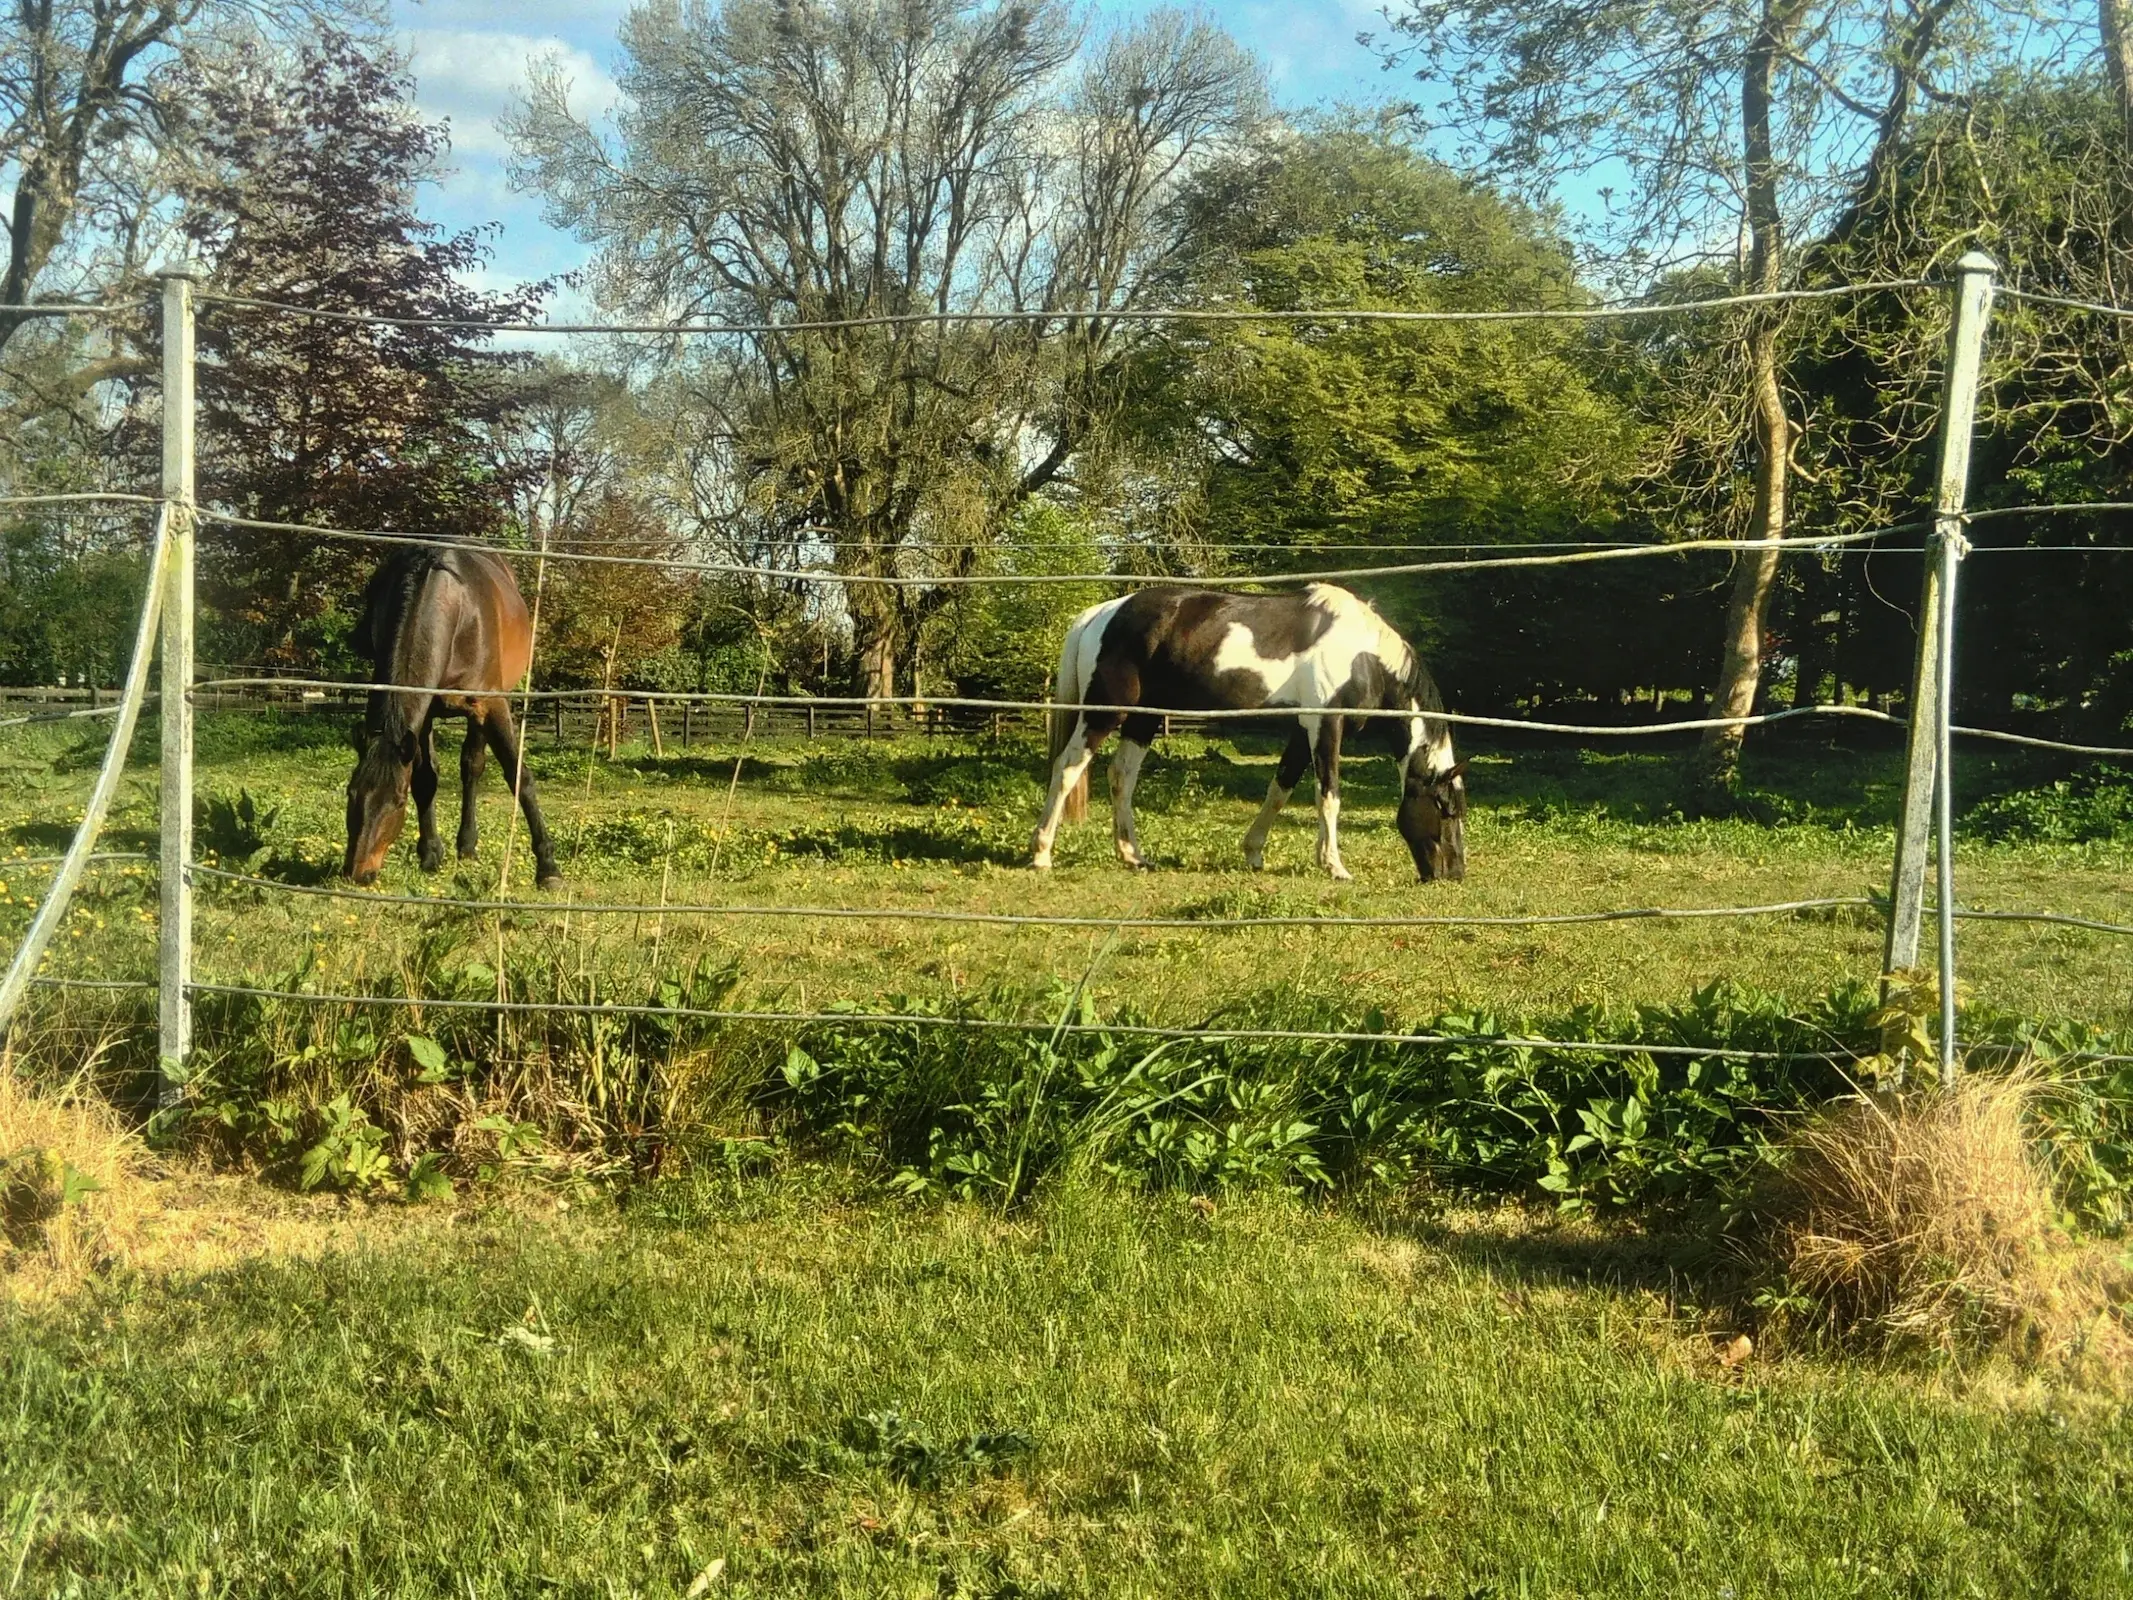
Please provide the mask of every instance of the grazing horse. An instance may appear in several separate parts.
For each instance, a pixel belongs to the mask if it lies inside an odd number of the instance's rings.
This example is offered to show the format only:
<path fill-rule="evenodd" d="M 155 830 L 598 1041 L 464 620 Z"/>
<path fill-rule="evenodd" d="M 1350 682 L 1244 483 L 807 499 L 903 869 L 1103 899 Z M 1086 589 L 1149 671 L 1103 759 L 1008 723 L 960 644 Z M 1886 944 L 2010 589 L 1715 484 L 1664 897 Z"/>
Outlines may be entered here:
<path fill-rule="evenodd" d="M 460 762 L 462 801 L 456 848 L 460 860 L 474 859 L 478 850 L 476 786 L 492 748 L 525 811 L 540 887 L 562 886 L 530 773 L 522 771 L 517 737 L 504 692 L 527 672 L 533 647 L 528 613 L 515 577 L 501 556 L 458 548 L 407 551 L 390 559 L 372 578 L 353 643 L 374 663 L 365 723 L 353 733 L 359 759 L 348 786 L 348 842 L 342 872 L 359 884 L 372 883 L 404 823 L 406 802 L 412 789 L 419 820 L 419 863 L 426 873 L 442 866 L 443 847 L 435 826 L 434 801 L 439 785 L 433 728 L 440 715 L 465 716 L 469 727 Z"/>
<path fill-rule="evenodd" d="M 1404 782 L 1396 820 L 1422 880 L 1464 877 L 1465 763 L 1456 762 L 1439 692 L 1415 651 L 1360 598 L 1338 587 L 1315 583 L 1298 592 L 1255 595 L 1156 587 L 1088 609 L 1071 625 L 1062 649 L 1052 699 L 1071 709 L 1050 714 L 1050 791 L 1032 845 L 1034 867 L 1049 869 L 1056 832 L 1068 808 L 1085 811 L 1087 767 L 1100 743 L 1116 729 L 1122 736 L 1110 769 L 1116 848 L 1127 865 L 1142 869 L 1131 800 L 1142 760 L 1162 726 L 1162 713 L 1262 707 L 1292 711 L 1290 737 L 1264 804 L 1242 840 L 1248 866 L 1260 870 L 1268 831 L 1308 766 L 1316 769 L 1320 826 L 1318 860 L 1336 880 L 1350 878 L 1338 853 L 1339 763 L 1345 710 L 1390 710 L 1406 715 L 1358 720 L 1388 728 Z M 1134 713 L 1090 707 L 1148 707 Z"/>

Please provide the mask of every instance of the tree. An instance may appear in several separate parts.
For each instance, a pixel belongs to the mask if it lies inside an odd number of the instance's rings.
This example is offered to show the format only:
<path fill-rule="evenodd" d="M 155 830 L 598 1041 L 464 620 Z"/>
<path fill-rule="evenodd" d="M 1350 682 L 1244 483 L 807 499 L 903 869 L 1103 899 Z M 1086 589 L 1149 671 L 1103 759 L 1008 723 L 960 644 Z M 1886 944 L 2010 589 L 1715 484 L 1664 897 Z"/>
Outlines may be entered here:
<path fill-rule="evenodd" d="M 1989 0 L 1900 0 L 1886 8 L 1849 6 L 1841 0 L 1614 0 L 1596 9 L 1580 0 L 1417 0 L 1399 16 L 1391 59 L 1414 63 L 1447 97 L 1446 121 L 1480 169 L 1553 195 L 1569 173 L 1624 176 L 1589 238 L 1626 278 L 1706 263 L 1735 291 L 1767 293 L 1802 281 L 1821 246 L 1841 240 L 1884 187 L 1921 101 L 1939 102 L 1985 50 L 2002 48 Z M 1752 460 L 1733 512 L 1745 537 L 1771 542 L 1784 534 L 1797 433 L 1782 366 L 1785 315 L 1767 306 L 1745 316 L 1728 390 L 1745 394 L 1746 406 L 1705 412 L 1710 422 L 1745 434 Z M 1737 564 L 1710 711 L 1730 718 L 1750 711 L 1768 656 L 1765 627 L 1780 551 L 1752 551 Z M 1733 785 L 1742 729 L 1713 729 L 1704 743 L 1705 784 L 1721 791 Z M 1700 390 L 1718 386 L 1708 367 L 1693 379 Z"/>
<path fill-rule="evenodd" d="M 1579 331 L 1562 324 L 1405 324 L 1334 319 L 1323 322 L 1173 324 L 1148 346 L 1135 420 L 1151 445 L 1188 456 L 1204 475 L 1195 521 L 1211 541 L 1276 545 L 1268 560 L 1291 566 L 1295 550 L 1325 543 L 1422 543 L 1562 537 L 1598 511 L 1594 493 L 1637 448 L 1630 418 L 1594 386 L 1595 350 Z M 1318 309 L 1448 310 L 1585 303 L 1567 251 L 1530 213 L 1462 180 L 1387 130 L 1337 125 L 1271 142 L 1253 157 L 1210 169 L 1194 186 L 1191 217 L 1200 248 L 1187 292 L 1196 304 L 1296 312 Z"/>
<path fill-rule="evenodd" d="M 1205 24 L 1163 13 L 1082 49 L 1083 26 L 1058 0 L 823 0 L 695 1 L 634 10 L 622 28 L 628 103 L 613 144 L 571 115 L 559 73 L 540 74 L 512 130 L 522 182 L 546 194 L 551 219 L 599 246 L 603 301 L 645 315 L 703 314 L 756 327 L 726 342 L 703 398 L 753 511 L 790 538 L 826 528 L 835 569 L 855 579 L 969 570 L 983 547 L 1099 433 L 1124 360 L 1141 330 L 1117 314 L 1161 301 L 1184 247 L 1175 199 L 1192 168 L 1254 125 L 1260 100 L 1256 70 L 1229 40 Z M 854 582 L 845 591 L 866 693 L 893 694 L 907 646 L 945 591 Z M 1043 313 L 1044 320 L 993 326 L 938 319 L 991 310 Z M 860 327 L 820 327 L 851 318 L 907 318 Z"/>
<path fill-rule="evenodd" d="M 218 292 L 330 312 L 475 322 L 525 319 L 543 291 L 493 296 L 459 281 L 487 253 L 479 233 L 444 234 L 415 211 L 415 187 L 447 152 L 445 129 L 413 114 L 410 83 L 397 60 L 341 32 L 322 31 L 290 60 L 255 47 L 187 90 L 199 107 L 201 167 L 182 192 L 184 229 L 210 267 Z M 512 397 L 503 379 L 516 358 L 491 352 L 483 330 L 340 322 L 277 310 L 208 303 L 200 329 L 201 497 L 251 518 L 473 538 L 502 535 L 512 484 L 496 467 L 487 432 Z M 236 631 L 228 645 L 287 662 L 312 658 L 349 620 L 341 610 L 381 552 L 362 544 L 211 526 L 208 588 Z"/>

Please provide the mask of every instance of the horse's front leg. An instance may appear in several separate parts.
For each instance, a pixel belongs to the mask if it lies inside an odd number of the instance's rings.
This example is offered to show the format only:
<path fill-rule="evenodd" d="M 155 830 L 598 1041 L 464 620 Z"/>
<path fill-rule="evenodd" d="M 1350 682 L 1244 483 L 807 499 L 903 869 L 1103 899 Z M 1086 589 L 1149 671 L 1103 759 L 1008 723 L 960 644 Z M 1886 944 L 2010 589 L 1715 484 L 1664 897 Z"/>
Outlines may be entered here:
<path fill-rule="evenodd" d="M 1272 826 L 1287 803 L 1296 785 L 1311 763 L 1312 746 L 1300 724 L 1292 733 L 1282 756 L 1262 807 L 1244 836 L 1243 849 L 1248 869 L 1255 871 L 1263 870 L 1265 845 Z"/>
<path fill-rule="evenodd" d="M 479 716 L 473 715 L 468 718 L 467 736 L 461 752 L 460 767 L 462 798 L 456 845 L 458 860 L 473 862 L 479 855 L 478 784 L 486 765 L 489 742 L 488 734 Z"/>
<path fill-rule="evenodd" d="M 1068 798 L 1085 774 L 1097 746 L 1118 722 L 1117 718 L 1103 719 L 1083 713 L 1054 763 L 1044 810 L 1032 838 L 1032 866 L 1037 870 L 1049 870 L 1052 864 L 1052 851 Z"/>
<path fill-rule="evenodd" d="M 443 848 L 435 824 L 434 802 L 439 786 L 434 743 L 434 717 L 425 717 L 417 739 L 411 781 L 411 792 L 416 806 L 418 821 L 418 861 L 423 872 L 435 872 L 442 866 Z"/>
<path fill-rule="evenodd" d="M 1338 781 L 1342 718 L 1329 715 L 1317 727 L 1313 750 L 1318 788 L 1318 808 L 1320 821 L 1319 862 L 1337 882 L 1352 879 L 1340 857 L 1338 837 L 1339 798 Z"/>

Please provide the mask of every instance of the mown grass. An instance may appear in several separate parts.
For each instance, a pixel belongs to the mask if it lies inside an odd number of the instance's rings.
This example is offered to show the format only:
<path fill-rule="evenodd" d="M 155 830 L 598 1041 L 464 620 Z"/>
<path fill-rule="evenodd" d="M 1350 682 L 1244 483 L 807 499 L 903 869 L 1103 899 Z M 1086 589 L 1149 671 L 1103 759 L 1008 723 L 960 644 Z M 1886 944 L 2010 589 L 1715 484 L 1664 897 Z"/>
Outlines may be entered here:
<path fill-rule="evenodd" d="M 1267 1192 L 1209 1208 L 1066 1180 L 1014 1217 L 964 1203 L 905 1210 L 819 1166 L 762 1178 L 699 1178 L 636 1189 L 626 1211 L 489 1212 L 340 1253 L 110 1287 L 0 1330 L 0 1569 L 13 1593 L 112 1595 L 1633 1595 L 2100 1595 L 2133 1590 L 2133 1425 L 2125 1412 L 2052 1387 L 1795 1359 L 1722 1368 L 1662 1253 L 1633 1241 L 1495 1216 L 1433 1222 L 1319 1212 Z"/>

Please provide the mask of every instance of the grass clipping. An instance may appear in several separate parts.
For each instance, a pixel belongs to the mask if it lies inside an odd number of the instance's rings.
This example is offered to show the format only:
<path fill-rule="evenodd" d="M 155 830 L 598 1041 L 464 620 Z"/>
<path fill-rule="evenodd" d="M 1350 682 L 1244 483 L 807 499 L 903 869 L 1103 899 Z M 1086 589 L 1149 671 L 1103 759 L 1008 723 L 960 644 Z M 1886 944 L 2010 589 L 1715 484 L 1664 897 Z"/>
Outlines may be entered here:
<path fill-rule="evenodd" d="M 1785 1143 L 1780 1167 L 1758 1198 L 1768 1248 L 1792 1293 L 1789 1300 L 1830 1333 L 1875 1344 L 1999 1349 L 2028 1360 L 2079 1356 L 2123 1368 L 2133 1348 L 2115 1310 L 2126 1289 L 2123 1273 L 2107 1255 L 2072 1239 L 2057 1226 L 2051 1187 L 2026 1134 L 2027 1113 L 2039 1087 L 2032 1075 L 1968 1075 L 1954 1090 L 1920 1089 L 1897 1097 L 1851 1099 L 1810 1120 Z"/>

